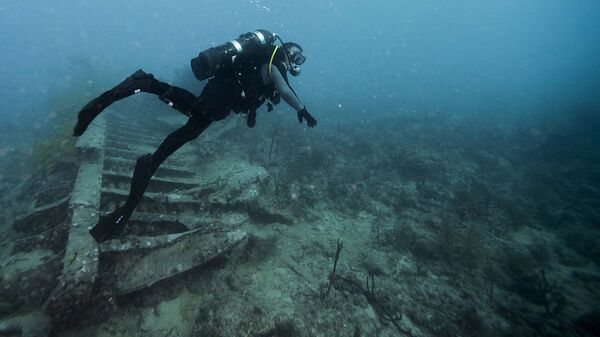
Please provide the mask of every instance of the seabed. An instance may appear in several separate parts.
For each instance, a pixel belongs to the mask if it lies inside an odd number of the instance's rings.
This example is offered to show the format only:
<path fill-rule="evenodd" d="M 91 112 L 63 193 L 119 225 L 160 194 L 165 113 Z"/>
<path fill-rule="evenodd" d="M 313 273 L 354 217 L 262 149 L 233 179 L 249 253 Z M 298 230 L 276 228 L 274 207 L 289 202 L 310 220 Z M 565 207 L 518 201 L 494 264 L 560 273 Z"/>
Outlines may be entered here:
<path fill-rule="evenodd" d="M 136 157 L 153 152 L 165 135 L 183 123 L 179 117 L 159 117 L 148 120 L 124 118 L 121 111 L 106 111 L 76 144 L 80 159 L 4 191 L 1 251 L 0 334 L 31 336 L 390 336 L 591 336 L 598 332 L 600 275 L 597 263 L 600 257 L 598 223 L 600 208 L 598 152 L 580 147 L 574 156 L 588 161 L 548 159 L 549 138 L 534 131 L 505 137 L 489 132 L 464 132 L 449 123 L 430 124 L 426 119 L 408 119 L 392 127 L 382 122 L 376 134 L 345 125 L 327 133 L 312 133 L 296 125 L 247 130 L 243 121 L 233 116 L 208 128 L 207 132 L 169 158 L 157 172 L 123 236 L 97 245 L 87 231 L 99 218 L 125 201 Z"/>

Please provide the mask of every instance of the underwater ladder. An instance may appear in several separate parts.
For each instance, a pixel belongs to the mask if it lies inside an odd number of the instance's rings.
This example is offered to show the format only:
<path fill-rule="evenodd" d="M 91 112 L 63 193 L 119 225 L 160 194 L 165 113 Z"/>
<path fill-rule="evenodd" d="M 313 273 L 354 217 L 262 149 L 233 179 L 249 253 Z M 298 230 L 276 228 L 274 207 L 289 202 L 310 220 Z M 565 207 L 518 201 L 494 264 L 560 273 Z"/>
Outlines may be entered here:
<path fill-rule="evenodd" d="M 60 202 L 42 206 L 16 221 L 16 227 L 24 228 L 43 221 L 52 221 L 52 214 L 70 212 L 67 240 L 57 285 L 44 303 L 45 312 L 51 316 L 55 326 L 68 326 L 87 320 L 85 313 L 91 309 L 110 312 L 116 297 L 151 286 L 157 282 L 170 278 L 203 264 L 229 250 L 246 238 L 246 233 L 239 230 L 227 231 L 211 230 L 200 224 L 197 216 L 202 204 L 191 195 L 176 193 L 180 191 L 192 189 L 198 185 L 193 172 L 188 170 L 189 166 L 174 159 L 167 160 L 158 170 L 140 204 L 130 220 L 130 227 L 141 229 L 132 235 L 111 240 L 98 244 L 89 233 L 89 229 L 98 222 L 101 213 L 108 213 L 127 198 L 132 171 L 137 157 L 156 148 L 162 139 L 152 125 L 133 125 L 130 121 L 118 118 L 107 111 L 96 119 L 83 136 L 78 139 L 76 147 L 82 158 L 72 192 Z M 151 235 L 145 235 L 145 228 L 159 228 Z"/>

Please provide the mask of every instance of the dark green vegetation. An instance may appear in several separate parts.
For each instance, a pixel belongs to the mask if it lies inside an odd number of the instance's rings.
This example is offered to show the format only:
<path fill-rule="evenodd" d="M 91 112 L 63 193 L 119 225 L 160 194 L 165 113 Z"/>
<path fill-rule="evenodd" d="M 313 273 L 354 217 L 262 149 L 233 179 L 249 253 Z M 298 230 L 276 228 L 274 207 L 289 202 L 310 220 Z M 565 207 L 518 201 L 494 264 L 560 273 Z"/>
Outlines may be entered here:
<path fill-rule="evenodd" d="M 39 127 L 38 134 L 33 145 L 33 149 L 30 160 L 33 168 L 37 173 L 48 175 L 67 166 L 77 165 L 78 155 L 75 149 L 76 138 L 72 136 L 72 130 L 77 118 L 77 113 L 93 96 L 107 89 L 108 84 L 102 83 L 103 76 L 98 73 L 87 59 L 79 58 L 70 58 L 71 68 L 74 75 L 70 77 L 68 82 L 62 87 L 55 88 L 48 98 L 48 103 L 46 107 L 45 119 L 43 125 Z M 39 124 L 43 121 L 35 121 Z"/>
<path fill-rule="evenodd" d="M 72 125 L 71 121 L 66 121 L 61 125 L 57 126 L 50 137 L 40 141 L 34 145 L 31 162 L 34 168 L 44 174 L 50 174 L 61 166 L 64 165 L 68 165 L 77 161 L 78 159 L 78 155 L 75 148 L 75 140 L 72 136 Z"/>

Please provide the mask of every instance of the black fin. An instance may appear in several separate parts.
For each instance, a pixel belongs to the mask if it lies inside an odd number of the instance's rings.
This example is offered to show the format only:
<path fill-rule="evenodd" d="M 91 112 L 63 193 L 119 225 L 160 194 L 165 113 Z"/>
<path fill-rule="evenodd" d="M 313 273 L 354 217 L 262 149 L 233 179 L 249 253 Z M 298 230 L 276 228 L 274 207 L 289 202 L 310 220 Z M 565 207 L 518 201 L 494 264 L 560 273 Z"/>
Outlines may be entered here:
<path fill-rule="evenodd" d="M 131 75 L 114 87 L 95 98 L 83 107 L 78 114 L 78 120 L 73 132 L 73 136 L 81 136 L 94 119 L 106 108 L 116 101 L 130 96 L 140 91 L 147 91 L 155 80 L 152 74 L 149 74 L 140 69 Z"/>
<path fill-rule="evenodd" d="M 112 238 L 119 235 L 123 230 L 132 212 L 124 206 L 105 216 L 101 216 L 100 221 L 90 230 L 90 234 L 94 237 L 97 242 L 102 242 Z"/>

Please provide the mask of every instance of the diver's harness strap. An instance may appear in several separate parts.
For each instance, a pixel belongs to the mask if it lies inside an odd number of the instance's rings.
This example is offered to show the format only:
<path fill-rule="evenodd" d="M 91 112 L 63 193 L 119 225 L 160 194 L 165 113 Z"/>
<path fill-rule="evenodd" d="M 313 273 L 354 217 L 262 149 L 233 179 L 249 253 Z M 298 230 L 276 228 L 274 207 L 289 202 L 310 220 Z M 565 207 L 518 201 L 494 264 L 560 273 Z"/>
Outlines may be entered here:
<path fill-rule="evenodd" d="M 279 103 L 281 98 L 276 89 L 272 94 L 268 95 L 263 94 L 256 98 L 256 100 L 252 97 L 247 97 L 247 93 L 252 90 L 247 90 L 240 79 L 241 73 L 236 72 L 235 78 L 241 90 L 240 95 L 241 99 L 246 102 L 245 106 L 239 114 L 247 119 L 247 125 L 252 128 L 255 124 L 256 118 L 256 111 L 266 100 L 267 104 L 267 111 L 269 112 L 273 111 L 273 106 Z M 280 45 L 276 45 L 269 59 L 268 68 L 269 76 L 272 83 L 274 83 L 272 73 L 273 62 L 276 54 L 279 49 Z M 298 100 L 301 101 L 295 91 L 290 84 L 287 74 L 287 71 L 283 71 L 282 75 L 286 83 Z M 291 64 L 287 52 L 284 49 L 284 53 L 291 67 Z M 277 37 L 282 43 L 281 38 Z"/>
<path fill-rule="evenodd" d="M 268 111 L 272 111 L 272 106 L 270 97 L 265 92 L 263 86 L 257 83 L 258 79 L 250 77 L 249 81 L 247 76 L 258 69 L 256 62 L 252 62 L 246 63 L 242 63 L 238 69 L 234 69 L 234 78 L 239 88 L 240 105 L 236 111 L 234 108 L 234 112 L 238 113 L 241 117 L 245 118 L 248 126 L 251 128 L 255 126 L 256 121 L 257 109 L 267 100 Z"/>

